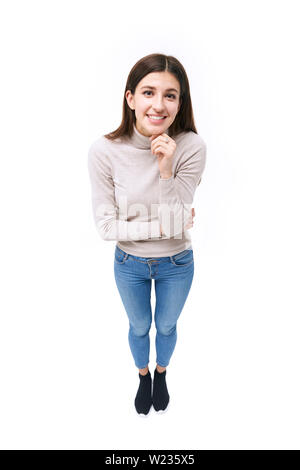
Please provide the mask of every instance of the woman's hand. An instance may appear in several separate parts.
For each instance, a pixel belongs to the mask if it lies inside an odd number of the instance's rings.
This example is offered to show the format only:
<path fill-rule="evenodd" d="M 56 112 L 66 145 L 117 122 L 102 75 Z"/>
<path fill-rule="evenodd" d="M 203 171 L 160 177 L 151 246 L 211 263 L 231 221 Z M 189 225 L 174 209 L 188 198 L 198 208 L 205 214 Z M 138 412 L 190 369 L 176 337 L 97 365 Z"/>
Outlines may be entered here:
<path fill-rule="evenodd" d="M 158 135 L 158 136 L 154 134 L 149 138 L 151 142 L 151 152 L 158 157 L 158 162 L 161 178 L 168 178 L 172 176 L 172 166 L 173 158 L 176 148 L 176 142 L 172 139 L 165 133 Z"/>
<path fill-rule="evenodd" d="M 188 221 L 188 224 L 186 225 L 184 230 L 188 230 L 188 229 L 193 227 L 193 217 L 195 216 L 195 212 L 194 208 L 192 208 L 191 213 L 191 215 Z"/>
<path fill-rule="evenodd" d="M 193 218 L 195 215 L 195 210 L 193 207 L 191 210 L 191 214 L 189 220 L 188 219 L 188 223 L 185 227 L 184 230 L 188 230 L 188 229 L 193 227 Z M 160 224 L 161 237 L 162 236 L 164 235 L 162 228 L 162 225 Z"/>

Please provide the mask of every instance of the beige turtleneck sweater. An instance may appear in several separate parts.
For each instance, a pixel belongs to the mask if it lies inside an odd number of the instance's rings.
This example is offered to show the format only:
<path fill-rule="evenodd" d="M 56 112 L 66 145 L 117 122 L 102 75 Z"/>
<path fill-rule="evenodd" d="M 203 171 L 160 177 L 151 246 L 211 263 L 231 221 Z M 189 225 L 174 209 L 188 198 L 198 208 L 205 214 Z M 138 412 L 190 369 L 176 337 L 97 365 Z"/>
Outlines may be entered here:
<path fill-rule="evenodd" d="M 98 231 L 102 239 L 107 241 L 116 240 L 118 247 L 130 254 L 141 257 L 160 257 L 171 256 L 192 247 L 190 230 L 183 230 L 190 218 L 194 194 L 201 180 L 206 161 L 206 145 L 200 136 L 192 131 L 182 132 L 173 138 L 176 143 L 176 148 L 172 162 L 172 176 L 166 180 L 161 178 L 156 155 L 151 153 L 151 142 L 148 137 L 141 134 L 134 124 L 134 132 L 131 138 L 125 137 L 111 141 L 102 136 L 92 143 L 88 152 L 88 168 L 91 184 L 92 204 L 94 220 Z M 160 225 L 161 223 L 164 235 L 160 236 Z"/>

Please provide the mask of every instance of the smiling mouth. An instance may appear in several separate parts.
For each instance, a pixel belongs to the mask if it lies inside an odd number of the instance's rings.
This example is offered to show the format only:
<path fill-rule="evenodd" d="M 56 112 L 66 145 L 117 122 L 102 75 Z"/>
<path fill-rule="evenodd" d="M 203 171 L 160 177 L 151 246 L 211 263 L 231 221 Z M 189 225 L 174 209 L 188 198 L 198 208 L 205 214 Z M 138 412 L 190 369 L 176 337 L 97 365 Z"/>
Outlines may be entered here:
<path fill-rule="evenodd" d="M 158 121 L 165 119 L 167 116 L 162 116 L 148 115 L 147 113 L 147 117 L 150 119 L 152 119 Z"/>

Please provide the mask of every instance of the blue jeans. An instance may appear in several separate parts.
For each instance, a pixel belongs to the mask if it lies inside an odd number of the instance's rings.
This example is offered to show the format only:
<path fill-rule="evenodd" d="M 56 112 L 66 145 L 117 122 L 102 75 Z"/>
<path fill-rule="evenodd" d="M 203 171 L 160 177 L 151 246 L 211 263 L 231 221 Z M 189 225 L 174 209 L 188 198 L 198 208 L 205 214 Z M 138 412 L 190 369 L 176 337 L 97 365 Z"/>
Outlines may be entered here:
<path fill-rule="evenodd" d="M 114 272 L 116 284 L 129 320 L 129 331 L 128 336 L 130 348 L 136 366 L 141 370 L 149 364 L 150 343 L 149 332 L 152 321 L 151 296 L 152 279 L 155 279 L 155 286 L 156 302 L 154 319 L 156 328 L 156 363 L 164 368 L 168 365 L 177 340 L 177 331 L 176 327 L 178 318 L 183 308 L 191 286 L 194 274 L 194 264 L 193 249 L 187 249 L 172 256 L 157 258 L 147 258 L 135 256 L 125 252 L 116 245 L 114 260 Z"/>

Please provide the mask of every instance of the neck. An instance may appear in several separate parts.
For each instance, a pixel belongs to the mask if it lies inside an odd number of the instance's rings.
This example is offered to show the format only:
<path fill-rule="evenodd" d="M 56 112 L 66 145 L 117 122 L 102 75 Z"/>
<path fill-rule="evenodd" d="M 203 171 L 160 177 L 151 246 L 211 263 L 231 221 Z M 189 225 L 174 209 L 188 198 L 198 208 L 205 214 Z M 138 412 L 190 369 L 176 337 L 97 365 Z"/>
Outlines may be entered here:
<path fill-rule="evenodd" d="M 150 135 L 149 137 L 142 134 L 137 130 L 135 123 L 133 125 L 133 133 L 131 139 L 131 143 L 136 147 L 140 149 L 151 149 L 151 142 L 149 139 Z M 164 133 L 168 134 L 168 128 Z"/>

